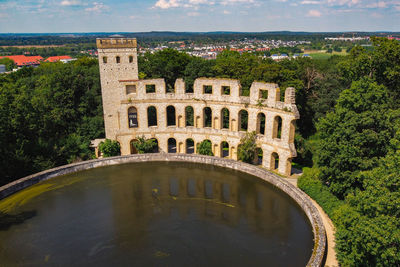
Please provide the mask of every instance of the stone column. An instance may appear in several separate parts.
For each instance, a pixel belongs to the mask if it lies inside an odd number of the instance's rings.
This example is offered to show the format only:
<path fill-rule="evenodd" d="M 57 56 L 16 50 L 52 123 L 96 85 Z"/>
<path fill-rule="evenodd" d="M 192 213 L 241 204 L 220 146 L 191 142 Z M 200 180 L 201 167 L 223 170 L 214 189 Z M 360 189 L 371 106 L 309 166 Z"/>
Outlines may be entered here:
<path fill-rule="evenodd" d="M 237 152 L 237 148 L 236 146 L 232 146 L 231 149 L 232 153 L 231 151 L 231 156 L 233 160 L 237 160 L 238 159 Z"/>
<path fill-rule="evenodd" d="M 128 137 L 129 138 L 123 137 L 125 138 L 117 138 L 119 139 L 118 142 L 120 143 L 121 149 L 121 155 L 130 155 L 130 138 Z"/>
<path fill-rule="evenodd" d="M 280 153 L 279 156 L 279 162 L 278 171 L 280 174 L 290 176 L 291 172 L 291 159 L 288 157 L 290 157 L 288 153 Z"/>

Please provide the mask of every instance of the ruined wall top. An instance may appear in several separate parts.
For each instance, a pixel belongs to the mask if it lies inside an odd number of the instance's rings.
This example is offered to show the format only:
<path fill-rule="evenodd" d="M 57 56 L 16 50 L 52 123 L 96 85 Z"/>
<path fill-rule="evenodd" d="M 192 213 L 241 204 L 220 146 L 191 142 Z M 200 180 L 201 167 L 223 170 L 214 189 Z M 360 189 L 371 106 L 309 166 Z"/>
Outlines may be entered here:
<path fill-rule="evenodd" d="M 136 38 L 97 38 L 96 41 L 97 46 L 99 49 L 112 48 L 137 48 L 137 42 Z"/>

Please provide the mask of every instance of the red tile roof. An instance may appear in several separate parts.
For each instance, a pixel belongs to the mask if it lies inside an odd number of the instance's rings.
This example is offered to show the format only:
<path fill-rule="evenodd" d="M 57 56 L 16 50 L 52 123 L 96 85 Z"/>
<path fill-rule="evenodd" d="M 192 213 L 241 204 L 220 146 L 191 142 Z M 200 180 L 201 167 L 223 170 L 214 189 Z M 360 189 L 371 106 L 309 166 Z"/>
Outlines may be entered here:
<path fill-rule="evenodd" d="M 45 60 L 47 62 L 55 62 L 59 61 L 63 59 L 73 59 L 70 56 L 66 55 L 64 56 L 56 56 L 50 57 Z"/>
<path fill-rule="evenodd" d="M 12 56 L 4 56 L 0 57 L 1 58 L 8 58 L 14 61 L 14 63 L 18 66 L 26 66 L 35 65 L 39 65 L 40 63 L 43 59 L 41 56 L 31 56 L 19 55 L 16 55 Z"/>

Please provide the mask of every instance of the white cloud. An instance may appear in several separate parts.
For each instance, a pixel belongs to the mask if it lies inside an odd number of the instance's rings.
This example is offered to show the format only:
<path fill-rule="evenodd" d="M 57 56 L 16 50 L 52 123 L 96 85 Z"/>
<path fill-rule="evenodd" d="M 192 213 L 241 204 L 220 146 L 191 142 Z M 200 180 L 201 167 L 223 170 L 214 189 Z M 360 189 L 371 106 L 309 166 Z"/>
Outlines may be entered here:
<path fill-rule="evenodd" d="M 322 15 L 320 11 L 316 10 L 309 10 L 309 11 L 306 16 L 309 17 L 321 17 L 321 15 Z"/>
<path fill-rule="evenodd" d="M 175 7 L 179 7 L 180 5 L 179 1 L 177 0 L 158 0 L 154 6 L 162 9 L 167 9 Z"/>
<path fill-rule="evenodd" d="M 256 2 L 253 0 L 224 0 L 220 3 L 223 5 L 227 5 L 241 3 L 252 4 Z"/>
<path fill-rule="evenodd" d="M 92 2 L 93 6 L 91 7 L 86 8 L 85 11 L 90 12 L 100 13 L 105 10 L 108 10 L 109 8 L 109 7 L 100 2 Z"/>
<path fill-rule="evenodd" d="M 225 10 L 224 9 L 223 14 L 227 15 L 232 13 L 231 12 L 227 10 Z"/>
<path fill-rule="evenodd" d="M 196 9 L 201 5 L 208 5 L 206 6 L 219 5 L 226 6 L 236 4 L 249 4 L 256 5 L 258 4 L 257 0 L 213 0 L 215 1 L 207 0 L 157 0 L 157 1 L 152 8 L 157 8 L 166 9 L 182 7 L 185 8 L 192 8 Z M 281 1 L 288 1 L 286 0 L 278 0 Z"/>
<path fill-rule="evenodd" d="M 63 6 L 77 6 L 81 5 L 81 2 L 76 0 L 65 0 L 60 3 L 62 7 Z"/>
<path fill-rule="evenodd" d="M 367 8 L 386 8 L 387 6 L 386 2 L 380 1 L 381 2 L 377 2 L 366 5 Z"/>
<path fill-rule="evenodd" d="M 321 4 L 321 2 L 312 0 L 305 0 L 300 3 L 304 5 L 311 4 L 315 4 L 313 5 L 320 4 Z"/>
<path fill-rule="evenodd" d="M 361 0 L 329 0 L 327 1 L 329 5 L 337 6 L 341 6 L 345 5 L 349 6 L 353 6 L 357 4 L 361 3 Z"/>
<path fill-rule="evenodd" d="M 215 3 L 207 0 L 189 0 L 189 3 L 192 4 L 196 5 L 203 4 L 211 4 L 211 5 Z"/>

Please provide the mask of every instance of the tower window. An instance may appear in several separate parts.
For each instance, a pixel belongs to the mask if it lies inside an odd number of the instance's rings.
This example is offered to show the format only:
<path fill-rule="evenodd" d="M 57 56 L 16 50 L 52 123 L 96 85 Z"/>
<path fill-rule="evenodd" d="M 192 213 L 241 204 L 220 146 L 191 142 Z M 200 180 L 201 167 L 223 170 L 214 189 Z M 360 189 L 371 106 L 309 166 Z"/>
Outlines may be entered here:
<path fill-rule="evenodd" d="M 129 56 L 129 63 L 133 63 L 133 56 Z"/>
<path fill-rule="evenodd" d="M 136 85 L 126 85 L 126 94 L 136 93 Z"/>
<path fill-rule="evenodd" d="M 103 59 L 103 63 L 107 63 L 107 57 L 104 56 Z"/>
<path fill-rule="evenodd" d="M 203 88 L 203 93 L 206 94 L 212 94 L 212 85 L 204 85 Z"/>
<path fill-rule="evenodd" d="M 118 55 L 116 58 L 116 63 L 120 63 L 120 57 Z"/>

